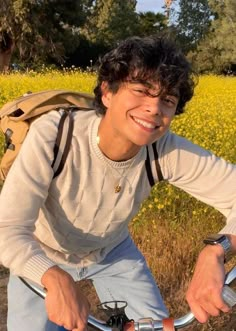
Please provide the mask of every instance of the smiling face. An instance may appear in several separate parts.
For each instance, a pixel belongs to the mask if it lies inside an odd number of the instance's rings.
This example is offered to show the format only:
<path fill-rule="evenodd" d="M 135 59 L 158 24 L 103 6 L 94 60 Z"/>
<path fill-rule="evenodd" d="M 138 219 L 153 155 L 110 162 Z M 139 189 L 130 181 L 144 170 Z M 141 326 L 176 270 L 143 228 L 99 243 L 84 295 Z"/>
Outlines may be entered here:
<path fill-rule="evenodd" d="M 104 83 L 102 88 L 103 92 L 102 100 L 107 109 L 106 113 L 103 119 L 102 132 L 106 132 L 106 136 L 109 140 L 118 142 L 129 148 L 136 146 L 138 150 L 142 146 L 149 144 L 155 141 L 165 134 L 168 129 L 173 118 L 178 104 L 178 95 L 167 95 L 160 91 L 158 84 L 145 83 L 134 81 L 130 81 L 122 84 L 121 85 L 116 93 L 111 92 Z"/>

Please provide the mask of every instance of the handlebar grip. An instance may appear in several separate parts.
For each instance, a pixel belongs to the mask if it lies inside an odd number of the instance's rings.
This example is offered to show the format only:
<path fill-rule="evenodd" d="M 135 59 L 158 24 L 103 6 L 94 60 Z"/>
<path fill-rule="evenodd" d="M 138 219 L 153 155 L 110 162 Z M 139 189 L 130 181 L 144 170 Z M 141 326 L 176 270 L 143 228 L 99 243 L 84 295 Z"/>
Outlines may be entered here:
<path fill-rule="evenodd" d="M 227 303 L 226 304 L 232 308 L 236 303 L 236 292 L 231 288 L 227 285 L 226 284 L 223 288 L 222 292 L 222 296 L 223 300 Z"/>

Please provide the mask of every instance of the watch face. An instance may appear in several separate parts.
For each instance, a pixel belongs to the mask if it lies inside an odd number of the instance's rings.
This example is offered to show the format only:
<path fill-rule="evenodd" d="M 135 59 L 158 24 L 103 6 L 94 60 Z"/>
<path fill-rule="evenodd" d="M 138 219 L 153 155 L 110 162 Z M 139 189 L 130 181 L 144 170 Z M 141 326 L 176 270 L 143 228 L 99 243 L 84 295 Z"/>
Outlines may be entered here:
<path fill-rule="evenodd" d="M 226 237 L 227 236 L 220 234 L 213 234 L 215 235 L 210 235 L 205 239 L 202 241 L 206 244 L 210 244 L 212 245 L 222 242 Z"/>

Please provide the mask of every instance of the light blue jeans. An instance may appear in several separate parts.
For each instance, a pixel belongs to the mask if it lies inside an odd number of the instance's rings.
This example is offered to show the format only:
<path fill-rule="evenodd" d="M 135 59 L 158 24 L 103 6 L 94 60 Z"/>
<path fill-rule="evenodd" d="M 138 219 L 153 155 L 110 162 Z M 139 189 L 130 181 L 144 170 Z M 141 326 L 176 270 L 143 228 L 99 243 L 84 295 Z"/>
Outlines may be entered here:
<path fill-rule="evenodd" d="M 130 237 L 129 237 L 109 253 L 101 263 L 92 265 L 88 267 L 80 269 L 59 265 L 65 270 L 77 281 L 84 279 L 91 279 L 101 302 L 117 300 L 120 301 L 127 301 L 128 305 L 125 311 L 128 317 L 135 320 L 144 317 L 151 317 L 155 319 L 161 319 L 168 316 L 167 310 L 163 302 L 158 288 L 152 275 L 146 264 L 144 257 L 137 248 Z M 8 319 L 7 321 L 8 331 L 60 331 L 64 330 L 48 320 L 45 309 L 44 300 L 39 297 L 22 283 L 19 278 L 11 275 L 9 280 L 8 289 Z"/>

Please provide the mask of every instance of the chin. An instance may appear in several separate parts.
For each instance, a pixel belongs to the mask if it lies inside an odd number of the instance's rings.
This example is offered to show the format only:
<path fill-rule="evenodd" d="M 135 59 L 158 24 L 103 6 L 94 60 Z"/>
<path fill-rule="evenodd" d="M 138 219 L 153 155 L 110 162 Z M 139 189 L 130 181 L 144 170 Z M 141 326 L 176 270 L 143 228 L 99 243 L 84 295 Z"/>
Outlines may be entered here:
<path fill-rule="evenodd" d="M 135 136 L 133 140 L 132 140 L 134 144 L 140 147 L 145 146 L 151 144 L 156 141 L 160 139 L 168 130 L 168 129 L 165 130 L 157 131 L 155 135 L 151 135 L 144 137 L 146 136 L 142 135 L 136 136 L 136 140 L 135 138 Z"/>

